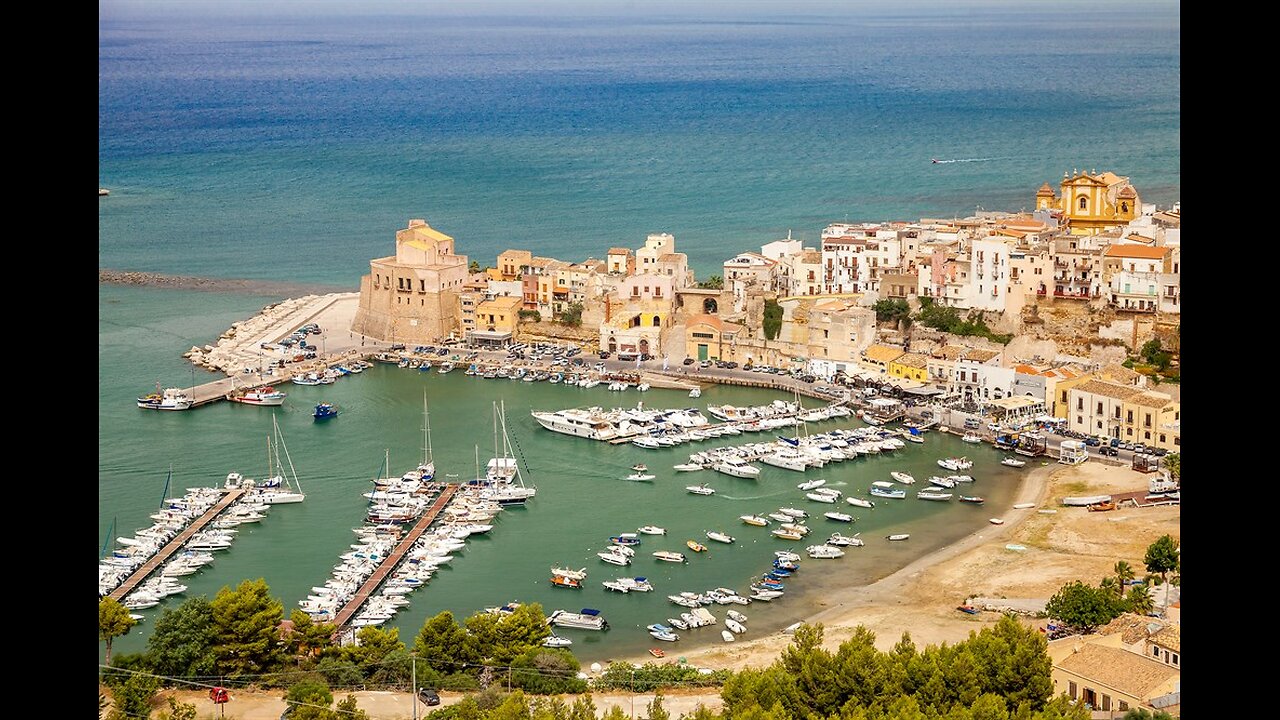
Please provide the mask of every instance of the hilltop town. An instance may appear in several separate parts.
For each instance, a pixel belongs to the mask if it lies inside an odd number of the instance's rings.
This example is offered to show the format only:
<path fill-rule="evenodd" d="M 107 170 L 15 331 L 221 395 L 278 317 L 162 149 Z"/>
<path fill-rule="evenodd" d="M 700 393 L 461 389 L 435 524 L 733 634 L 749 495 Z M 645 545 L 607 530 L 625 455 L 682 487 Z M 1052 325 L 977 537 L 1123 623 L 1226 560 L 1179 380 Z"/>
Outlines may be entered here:
<path fill-rule="evenodd" d="M 687 361 L 803 373 L 829 381 L 854 378 L 926 400 L 1057 416 L 1073 431 L 1174 451 L 1180 446 L 1179 411 L 1176 382 L 1180 301 L 1180 208 L 1159 209 L 1143 202 L 1129 179 L 1111 172 L 1065 172 L 1057 192 L 1046 182 L 1035 194 L 1031 213 L 982 212 L 963 219 L 924 218 L 916 222 L 836 223 L 823 228 L 817 248 L 788 237 L 725 259 L 722 273 L 698 282 L 673 234 L 650 234 L 640 248 L 614 247 L 581 262 L 533 255 L 529 250 L 506 249 L 489 268 L 456 252 L 454 239 L 420 219 L 396 234 L 396 255 L 373 260 L 362 282 L 352 330 L 371 339 L 414 346 L 446 342 L 497 348 L 516 342 L 574 342 L 621 360 L 662 360 L 664 368 Z"/>

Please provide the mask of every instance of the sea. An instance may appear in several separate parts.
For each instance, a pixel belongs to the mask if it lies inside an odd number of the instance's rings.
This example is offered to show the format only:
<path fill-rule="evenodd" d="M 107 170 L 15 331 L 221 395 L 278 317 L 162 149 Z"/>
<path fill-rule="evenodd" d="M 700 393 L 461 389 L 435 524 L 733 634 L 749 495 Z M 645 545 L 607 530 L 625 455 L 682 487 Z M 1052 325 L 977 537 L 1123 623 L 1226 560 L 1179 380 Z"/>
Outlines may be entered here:
<path fill-rule="evenodd" d="M 1076 168 L 1129 175 L 1145 202 L 1180 201 L 1180 10 L 1171 2 L 1041 4 L 1032 2 L 878 3 L 591 3 L 431 5 L 306 2 L 275 5 L 100 2 L 99 183 L 99 267 L 355 289 L 371 258 L 392 253 L 395 231 L 418 217 L 456 238 L 458 250 L 485 265 L 512 246 L 571 261 L 603 256 L 610 246 L 639 247 L 649 232 L 671 232 L 700 278 L 717 272 L 726 257 L 789 235 L 812 244 L 830 222 L 904 220 L 1030 208 L 1037 188 Z M 567 631 L 588 662 L 640 652 L 651 643 L 642 626 L 674 615 L 665 594 L 725 585 L 743 589 L 784 543 L 736 517 L 806 502 L 821 533 L 863 531 L 869 544 L 827 564 L 836 571 L 798 574 L 782 602 L 747 608 L 752 634 L 789 624 L 821 608 L 832 586 L 868 582 L 983 525 L 1015 492 L 1020 471 L 1000 467 L 996 452 L 934 435 L 926 445 L 801 475 L 767 467 L 758 482 L 716 476 L 717 496 L 699 498 L 683 491 L 696 477 L 669 470 L 691 451 L 611 447 L 548 433 L 531 421 L 529 409 L 634 404 L 640 396 L 379 367 L 325 388 L 292 387 L 278 418 L 308 497 L 302 505 L 277 507 L 190 584 L 189 594 L 208 594 L 246 578 L 264 577 L 289 609 L 324 580 L 362 517 L 362 494 L 389 451 L 393 472 L 409 469 L 422 455 L 421 391 L 431 399 L 434 454 L 442 472 L 467 476 L 492 454 L 491 403 L 502 399 L 527 477 L 540 491 L 528 507 L 504 513 L 493 532 L 476 540 L 393 621 L 406 639 L 441 608 L 463 615 L 512 600 L 602 610 L 614 628 L 603 634 Z M 261 476 L 272 410 L 223 403 L 180 414 L 141 412 L 132 399 L 154 388 L 212 380 L 180 357 L 282 296 L 262 293 L 99 285 L 99 544 L 148 524 L 172 467 L 171 490 L 220 483 L 230 470 Z M 886 500 L 847 528 L 825 521 L 794 484 L 819 475 L 848 493 L 900 469 L 924 478 L 936 458 L 969 452 L 985 507 Z M 646 540 L 636 566 L 620 569 L 594 559 L 609 537 L 645 524 L 667 526 L 666 539 Z M 776 394 L 717 386 L 695 401 L 672 391 L 650 391 L 646 407 L 769 402 Z M 646 556 L 717 528 L 740 538 L 675 567 Z M 598 581 L 628 574 L 650 576 L 659 591 L 647 596 L 605 594 Z M 552 589 L 548 567 L 567 563 L 590 569 L 586 590 Z M 339 402 L 346 412 L 331 424 L 315 425 L 306 411 L 321 399 Z M 158 611 L 143 611 L 148 619 L 115 644 L 119 652 L 140 650 Z M 620 480 L 640 460 L 657 470 L 653 485 Z M 720 641 L 709 629 L 690 633 L 677 647 Z M 912 532 L 907 543 L 885 543 L 890 532 Z"/>

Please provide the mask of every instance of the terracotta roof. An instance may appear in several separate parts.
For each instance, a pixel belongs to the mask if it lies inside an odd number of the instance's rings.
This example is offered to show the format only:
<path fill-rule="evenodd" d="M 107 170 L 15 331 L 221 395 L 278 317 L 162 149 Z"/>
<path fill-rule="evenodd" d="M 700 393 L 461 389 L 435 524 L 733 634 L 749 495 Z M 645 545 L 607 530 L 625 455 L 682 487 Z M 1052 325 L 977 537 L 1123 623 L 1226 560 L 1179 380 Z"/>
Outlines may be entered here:
<path fill-rule="evenodd" d="M 1126 186 L 1117 193 L 1117 198 L 1133 199 L 1137 197 L 1137 193 L 1132 186 Z"/>
<path fill-rule="evenodd" d="M 1122 400 L 1126 400 L 1141 392 L 1137 387 L 1098 380 L 1089 380 L 1073 388 L 1074 391 L 1089 393 Z"/>
<path fill-rule="evenodd" d="M 1180 630 L 1179 626 L 1175 624 L 1171 624 L 1152 635 L 1149 639 L 1152 642 L 1175 652 L 1180 652 Z"/>
<path fill-rule="evenodd" d="M 1054 196 L 1054 192 L 1048 182 L 1045 182 L 1037 192 L 1037 196 Z"/>
<path fill-rule="evenodd" d="M 607 253 L 609 255 L 629 255 L 632 251 L 628 248 L 615 247 L 609 249 Z"/>
<path fill-rule="evenodd" d="M 895 360 L 905 354 L 903 349 L 880 345 L 872 345 L 865 350 L 863 354 L 867 359 L 879 362 L 889 362 Z"/>
<path fill-rule="evenodd" d="M 1041 371 L 1031 366 L 1024 364 L 1016 364 L 1012 367 L 1016 372 L 1025 375 L 1042 375 Z"/>
<path fill-rule="evenodd" d="M 963 359 L 976 362 L 983 363 L 1000 355 L 999 351 L 976 349 L 969 349 L 964 354 Z"/>
<path fill-rule="evenodd" d="M 1109 686 L 1131 696 L 1147 700 L 1152 693 L 1168 682 L 1180 677 L 1179 670 L 1129 651 L 1093 644 L 1087 644 L 1055 665 L 1059 669 Z"/>
<path fill-rule="evenodd" d="M 1155 631 L 1162 629 L 1162 624 L 1150 618 L 1131 613 L 1124 613 L 1097 629 L 1097 634 L 1101 636 L 1120 634 L 1122 642 L 1127 645 L 1132 645 L 1145 639 Z"/>
<path fill-rule="evenodd" d="M 919 353 L 905 353 L 891 362 L 911 368 L 922 369 L 927 368 L 928 357 L 923 354 Z"/>
<path fill-rule="evenodd" d="M 1170 250 L 1165 247 L 1152 247 L 1140 244 L 1125 244 L 1110 244 L 1103 253 L 1105 257 L 1115 257 L 1149 259 L 1162 259 Z"/>
<path fill-rule="evenodd" d="M 662 255 L 658 258 L 659 262 L 678 262 L 685 255 L 681 253 L 667 253 Z"/>
<path fill-rule="evenodd" d="M 1143 376 L 1139 373 L 1118 363 L 1107 366 L 1098 372 L 1100 379 L 1121 383 L 1129 385 L 1133 385 Z"/>
<path fill-rule="evenodd" d="M 1173 402 L 1171 397 L 1167 394 L 1150 391 L 1137 394 L 1127 400 L 1139 406 L 1155 408 L 1164 408 Z"/>
<path fill-rule="evenodd" d="M 948 345 L 933 349 L 931 356 L 935 358 L 939 358 L 949 360 L 956 360 L 963 356 L 966 348 L 955 345 Z"/>

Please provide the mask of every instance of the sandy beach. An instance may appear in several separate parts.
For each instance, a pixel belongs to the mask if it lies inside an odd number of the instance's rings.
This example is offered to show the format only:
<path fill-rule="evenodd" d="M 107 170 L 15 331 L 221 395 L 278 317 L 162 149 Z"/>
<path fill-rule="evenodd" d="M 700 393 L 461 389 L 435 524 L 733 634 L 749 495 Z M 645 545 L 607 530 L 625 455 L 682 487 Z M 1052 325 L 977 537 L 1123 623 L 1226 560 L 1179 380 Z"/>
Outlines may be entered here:
<path fill-rule="evenodd" d="M 954 609 L 968 597 L 1047 598 L 1068 581 L 1079 579 L 1096 584 L 1120 558 L 1129 561 L 1141 574 L 1143 553 L 1150 543 L 1165 533 L 1180 537 L 1180 507 L 1128 508 L 1102 513 L 1060 506 L 1063 496 L 1144 490 L 1150 476 L 1122 467 L 1090 462 L 1077 466 L 1050 464 L 1030 469 L 1012 504 L 1035 503 L 1033 509 L 1007 509 L 1001 516 L 1006 522 L 1001 526 L 988 526 L 869 585 L 853 586 L 833 594 L 829 606 L 806 620 L 825 625 L 825 645 L 833 650 L 861 624 L 877 634 L 877 646 L 886 651 L 907 631 L 918 646 L 963 640 L 973 631 L 995 623 L 1000 615 L 990 611 L 972 617 Z M 704 667 L 737 669 L 770 664 L 790 641 L 790 636 L 775 632 L 769 636 L 680 653 L 689 663 Z M 1005 546 L 1012 543 L 1026 546 L 1023 552 L 1007 550 Z M 627 659 L 640 664 L 653 659 L 643 656 Z M 1041 515 L 1041 509 L 1057 511 Z"/>

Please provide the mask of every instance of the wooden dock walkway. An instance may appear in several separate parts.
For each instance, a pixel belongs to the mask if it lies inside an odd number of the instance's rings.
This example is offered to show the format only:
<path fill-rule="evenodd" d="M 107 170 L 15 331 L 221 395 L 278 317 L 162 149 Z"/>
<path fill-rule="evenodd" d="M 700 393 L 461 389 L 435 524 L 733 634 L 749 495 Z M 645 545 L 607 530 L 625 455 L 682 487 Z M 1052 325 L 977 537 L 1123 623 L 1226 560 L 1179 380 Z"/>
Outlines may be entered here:
<path fill-rule="evenodd" d="M 187 526 L 184 530 L 110 593 L 109 597 L 118 601 L 128 594 L 139 584 L 162 565 L 192 537 L 243 495 L 247 491 L 241 487 L 227 492 L 215 505 Z"/>
<path fill-rule="evenodd" d="M 400 541 L 374 572 L 360 587 L 349 602 L 336 615 L 334 623 L 337 628 L 343 628 L 401 561 L 406 553 L 448 504 L 458 489 L 458 485 L 448 484 L 423 515 L 411 529 Z"/>

